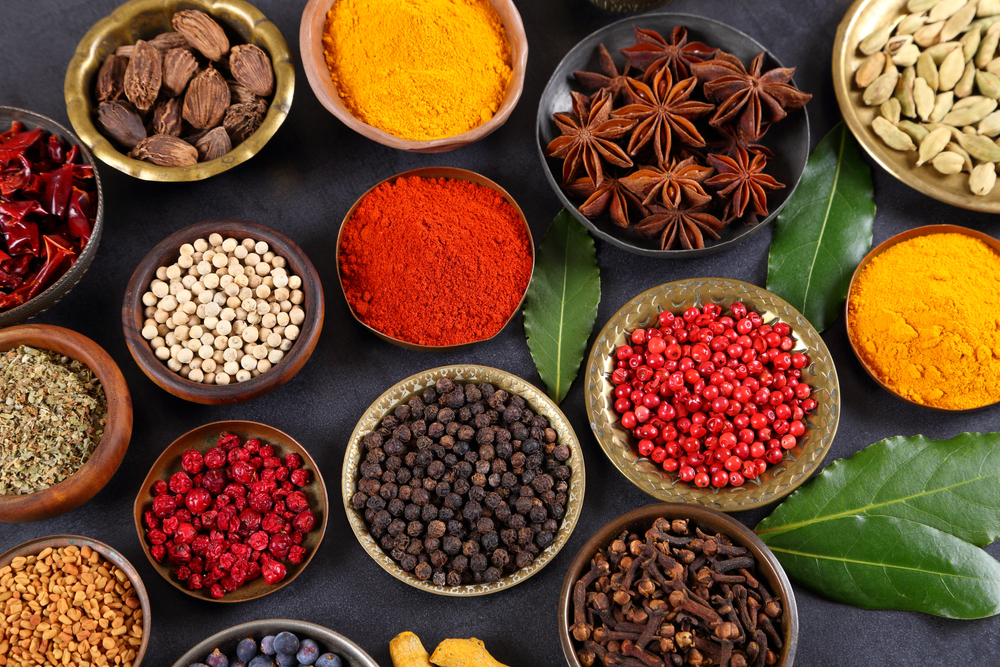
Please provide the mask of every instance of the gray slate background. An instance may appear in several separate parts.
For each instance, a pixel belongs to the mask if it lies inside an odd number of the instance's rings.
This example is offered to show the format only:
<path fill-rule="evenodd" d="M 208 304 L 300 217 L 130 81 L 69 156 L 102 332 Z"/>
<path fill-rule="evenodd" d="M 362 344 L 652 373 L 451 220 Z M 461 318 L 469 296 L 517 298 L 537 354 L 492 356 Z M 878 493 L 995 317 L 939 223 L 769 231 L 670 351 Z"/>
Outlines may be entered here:
<path fill-rule="evenodd" d="M 99 342 L 118 362 L 130 386 L 135 408 L 133 439 L 126 458 L 113 481 L 89 503 L 62 517 L 29 525 L 0 525 L 0 552 L 34 536 L 80 533 L 115 545 L 139 569 L 152 599 L 153 629 L 146 665 L 165 667 L 207 635 L 247 620 L 280 617 L 314 621 L 346 634 L 386 667 L 390 666 L 387 642 L 401 630 L 414 630 L 429 648 L 445 637 L 478 636 L 501 662 L 518 667 L 563 665 L 554 607 L 568 562 L 592 533 L 615 516 L 653 501 L 618 474 L 601 452 L 587 425 L 581 382 L 575 383 L 562 406 L 582 441 L 588 474 L 585 506 L 576 531 L 560 555 L 528 583 L 492 596 L 460 600 L 423 593 L 390 577 L 359 547 L 338 504 L 340 471 L 346 441 L 362 412 L 389 386 L 417 371 L 453 362 L 498 366 L 538 384 L 519 316 L 492 342 L 458 354 L 422 354 L 396 348 L 368 334 L 351 318 L 337 282 L 333 257 L 338 225 L 349 206 L 371 185 L 402 170 L 435 165 L 464 167 L 489 176 L 511 192 L 526 214 L 537 242 L 561 206 L 544 179 L 534 143 L 534 119 L 540 93 L 560 58 L 581 38 L 616 19 L 581 0 L 517 0 L 531 44 L 527 78 L 521 102 L 504 127 L 478 144 L 440 156 L 396 152 L 358 136 L 336 120 L 316 101 L 300 66 L 298 35 L 303 0 L 256 0 L 256 4 L 283 32 L 296 62 L 296 93 L 289 117 L 269 144 L 250 161 L 208 181 L 188 184 L 147 183 L 101 167 L 106 195 L 106 227 L 95 263 L 70 296 L 37 320 L 74 329 Z M 246 218 L 281 230 L 307 250 L 320 273 L 326 293 L 327 317 L 321 340 L 310 361 L 292 381 L 266 397 L 237 407 L 207 407 L 184 402 L 159 389 L 140 372 L 125 347 L 119 311 L 128 277 L 150 248 L 167 235 L 194 222 L 223 217 Z M 327 536 L 311 565 L 292 585 L 265 598 L 240 605 L 209 604 L 181 594 L 155 573 L 142 553 L 130 512 L 144 475 L 164 447 L 192 427 L 222 419 L 256 419 L 291 433 L 315 456 L 328 483 L 332 503 Z M 1000 665 L 1000 620 L 951 621 L 917 613 L 867 611 L 833 603 L 796 585 L 801 628 L 797 666 Z M 0 103 L 35 110 L 68 126 L 62 90 L 65 68 L 86 29 L 115 8 L 118 0 L 4 0 L 0 5 Z M 789 66 L 797 65 L 796 83 L 815 97 L 809 104 L 813 147 L 840 118 L 830 76 L 830 53 L 837 25 L 850 3 L 846 0 L 676 0 L 670 10 L 714 17 L 750 34 Z M 1000 407 L 957 417 L 916 409 L 891 398 L 866 376 L 850 351 L 842 319 L 823 335 L 838 366 L 843 397 L 841 425 L 826 463 L 888 436 L 919 434 L 945 439 L 963 431 L 1000 431 Z M 603 293 L 595 333 L 628 298 L 662 282 L 700 276 L 730 277 L 764 285 L 770 229 L 728 252 L 690 261 L 660 261 L 639 257 L 598 241 Z M 1000 224 L 995 218 L 946 206 L 905 187 L 873 165 L 877 213 L 874 243 L 921 224 L 960 223 L 997 236 Z M 770 512 L 768 508 L 735 516 L 751 527 Z M 996 557 L 1000 552 L 996 543 L 986 549 Z"/>

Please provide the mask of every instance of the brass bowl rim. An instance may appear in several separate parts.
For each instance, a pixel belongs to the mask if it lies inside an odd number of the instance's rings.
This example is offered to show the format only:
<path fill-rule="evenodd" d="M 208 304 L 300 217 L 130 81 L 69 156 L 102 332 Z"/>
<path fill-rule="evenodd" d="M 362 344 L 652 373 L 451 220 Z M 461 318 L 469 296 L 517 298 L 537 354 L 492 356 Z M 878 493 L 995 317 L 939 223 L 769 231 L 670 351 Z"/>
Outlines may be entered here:
<path fill-rule="evenodd" d="M 394 384 L 373 401 L 358 421 L 347 443 L 341 477 L 343 504 L 354 535 L 368 554 L 381 567 L 398 580 L 423 591 L 450 597 L 471 597 L 492 594 L 512 587 L 532 577 L 553 561 L 569 540 L 578 522 L 584 503 L 586 482 L 585 463 L 581 444 L 570 422 L 558 406 L 544 392 L 518 376 L 498 368 L 472 364 L 454 364 L 430 369 L 412 375 Z M 361 513 L 350 507 L 357 481 L 349 470 L 352 460 L 360 459 L 363 435 L 362 425 L 375 411 L 378 404 L 403 390 L 404 386 L 416 381 L 422 376 L 453 377 L 457 374 L 471 374 L 481 378 L 492 374 L 503 381 L 520 383 L 536 393 L 541 404 L 529 403 L 536 413 L 552 419 L 551 414 L 559 417 L 565 425 L 565 432 L 560 431 L 560 439 L 571 449 L 572 472 L 565 513 L 552 544 L 542 550 L 530 565 L 505 576 L 493 584 L 465 584 L 454 587 L 439 587 L 428 581 L 420 581 L 412 574 L 405 571 L 380 548 L 367 530 Z M 401 395 L 392 405 L 400 405 L 403 399 L 415 395 L 408 392 Z M 474 379 L 467 382 L 496 382 L 486 379 Z M 578 491 L 576 502 L 570 502 L 573 491 Z M 377 421 L 389 413 L 388 409 Z"/>
<path fill-rule="evenodd" d="M 288 46 L 279 29 L 256 7 L 242 0 L 155 0 L 129 0 L 95 23 L 81 39 L 67 68 L 63 86 L 68 118 L 81 140 L 102 162 L 130 176 L 144 180 L 167 182 L 199 181 L 214 176 L 250 159 L 269 141 L 284 121 L 292 104 L 295 73 Z M 232 24 L 215 16 L 216 9 L 231 9 L 233 14 L 250 17 L 249 29 L 251 33 L 261 33 L 261 40 L 271 58 L 275 77 L 275 90 L 265 118 L 257 131 L 226 154 L 213 160 L 185 167 L 166 167 L 131 158 L 117 148 L 109 139 L 99 132 L 91 116 L 93 99 L 84 79 L 87 72 L 96 73 L 100 65 L 97 61 L 96 50 L 111 37 L 116 29 L 132 20 L 133 16 L 148 9 L 162 9 L 180 5 L 195 5 L 227 27 Z"/>
<path fill-rule="evenodd" d="M 336 239 L 335 262 L 338 283 L 349 311 L 356 321 L 376 336 L 388 342 L 408 350 L 424 352 L 454 352 L 463 350 L 495 338 L 503 332 L 521 309 L 523 305 L 534 274 L 536 256 L 532 234 L 525 215 L 519 205 L 509 192 L 491 179 L 471 170 L 455 167 L 439 166 L 413 169 L 398 173 L 373 185 L 355 201 L 342 220 Z M 523 225 L 528 238 L 528 248 L 531 254 L 531 270 L 527 284 L 517 305 L 497 332 L 489 337 L 452 345 L 421 345 L 393 337 L 378 330 L 364 322 L 357 314 L 347 297 L 341 271 L 340 258 L 342 235 L 347 224 L 363 201 L 378 187 L 407 177 L 434 178 L 442 178 L 467 181 L 490 188 L 502 196 L 505 201 L 513 207 Z"/>
<path fill-rule="evenodd" d="M 851 331 L 850 322 L 850 304 L 856 281 L 862 270 L 875 258 L 890 247 L 915 238 L 932 235 L 953 233 L 965 235 L 983 242 L 1000 256 L 1000 240 L 977 230 L 952 224 L 933 224 L 919 227 L 899 233 L 887 239 L 869 251 L 859 264 L 852 275 L 844 308 L 846 330 L 851 349 L 864 370 L 882 389 L 901 401 L 920 408 L 936 412 L 954 414 L 975 412 L 992 407 L 1000 403 L 1000 399 L 991 403 L 972 408 L 948 408 L 920 403 L 898 393 L 883 381 L 866 362 L 860 352 Z"/>

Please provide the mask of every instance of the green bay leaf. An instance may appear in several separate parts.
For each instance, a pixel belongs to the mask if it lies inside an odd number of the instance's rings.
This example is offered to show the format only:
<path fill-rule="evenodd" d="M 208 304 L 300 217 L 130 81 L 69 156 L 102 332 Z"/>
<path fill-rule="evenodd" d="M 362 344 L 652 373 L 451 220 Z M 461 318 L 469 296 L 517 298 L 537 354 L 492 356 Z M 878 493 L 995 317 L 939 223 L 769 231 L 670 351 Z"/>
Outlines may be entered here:
<path fill-rule="evenodd" d="M 578 373 L 595 320 L 600 299 L 600 275 L 596 260 L 596 249 L 593 239 L 568 211 L 562 210 L 555 218 L 539 244 L 533 278 L 527 292 L 524 309 L 524 325 L 529 350 L 550 397 L 557 403 L 561 402 Z"/>
<path fill-rule="evenodd" d="M 767 289 L 784 298 L 821 332 L 836 320 L 848 290 L 851 275 L 870 248 L 875 210 L 870 169 L 863 160 L 857 142 L 842 121 L 822 140 L 808 160 L 803 176 L 794 193 L 777 217 L 768 263 Z"/>

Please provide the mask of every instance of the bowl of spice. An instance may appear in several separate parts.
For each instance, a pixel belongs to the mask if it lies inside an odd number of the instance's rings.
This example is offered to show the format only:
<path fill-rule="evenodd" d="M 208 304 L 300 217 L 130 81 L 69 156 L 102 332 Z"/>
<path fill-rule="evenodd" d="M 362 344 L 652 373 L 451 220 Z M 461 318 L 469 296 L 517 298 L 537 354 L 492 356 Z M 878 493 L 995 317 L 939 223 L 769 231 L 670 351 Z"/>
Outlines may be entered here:
<path fill-rule="evenodd" d="M 703 278 L 670 282 L 643 292 L 627 302 L 600 331 L 585 361 L 587 377 L 586 405 L 592 429 L 607 458 L 634 484 L 657 499 L 704 505 L 722 511 L 740 511 L 761 507 L 788 495 L 806 481 L 827 454 L 835 436 L 840 414 L 839 382 L 831 354 L 819 334 L 802 315 L 780 297 L 746 282 L 720 278 Z"/>
<path fill-rule="evenodd" d="M 0 106 L 0 219 L 4 220 L 0 251 L 0 327 L 14 324 L 34 316 L 54 305 L 78 283 L 94 259 L 103 229 L 104 205 L 102 186 L 92 155 L 69 130 L 45 116 L 14 107 Z"/>
<path fill-rule="evenodd" d="M 712 509 L 684 504 L 660 503 L 633 510 L 604 525 L 583 547 L 569 567 L 561 590 L 558 609 L 559 634 L 564 654 L 569 667 L 624 665 L 721 665 L 731 667 L 758 665 L 792 667 L 800 631 L 793 588 L 775 555 L 743 524 Z M 609 583 L 620 579 L 621 586 Z"/>
<path fill-rule="evenodd" d="M 908 403 L 933 410 L 956 412 L 978 409 L 996 404 L 1000 399 L 996 378 L 1000 372 L 1000 341 L 992 302 L 1000 306 L 996 285 L 1000 277 L 1000 241 L 984 233 L 956 225 L 928 225 L 893 236 L 869 252 L 852 277 L 846 308 L 846 321 L 850 344 L 861 365 L 880 387 Z"/>
<path fill-rule="evenodd" d="M 191 181 L 204 179 L 232 168 L 254 156 L 275 133 L 289 112 L 294 90 L 294 69 L 286 42 L 277 27 L 255 7 L 241 0 L 130 0 L 96 23 L 82 38 L 67 70 L 64 87 L 68 118 L 84 143 L 105 163 L 135 178 L 157 181 Z"/>
<path fill-rule="evenodd" d="M 336 258 L 340 283 L 351 312 L 360 323 L 384 340 L 408 349 L 439 352 L 454 351 L 495 337 L 513 318 L 523 302 L 534 269 L 534 250 L 530 231 L 521 209 L 508 193 L 488 178 L 467 170 L 437 166 L 404 172 L 377 184 L 363 194 L 345 216 L 338 235 Z"/>
<path fill-rule="evenodd" d="M 89 338 L 65 328 L 48 325 L 28 324 L 0 330 L 0 498 L 0 522 L 24 522 L 46 519 L 72 510 L 96 495 L 112 478 L 124 457 L 129 444 L 132 427 L 132 409 L 129 391 L 121 372 L 111 357 Z M 46 421 L 32 417 L 43 411 L 50 416 Z"/>
<path fill-rule="evenodd" d="M 393 0 L 310 0 L 303 11 L 300 32 L 301 57 L 308 81 L 320 103 L 348 127 L 370 139 L 393 148 L 419 152 L 444 152 L 478 141 L 504 124 L 519 100 L 524 83 L 528 46 L 522 20 L 512 0 L 473 0 L 457 3 L 446 0 L 422 0 L 401 5 Z"/>
<path fill-rule="evenodd" d="M 513 375 L 494 368 L 464 365 L 435 368 L 409 377 L 386 391 L 368 408 L 351 435 L 345 455 L 342 477 L 343 500 L 350 524 L 362 546 L 382 568 L 406 584 L 436 594 L 467 597 L 497 592 L 515 585 L 534 575 L 554 558 L 572 534 L 583 504 L 585 477 L 582 451 L 571 425 L 555 403 L 536 387 Z"/>
<path fill-rule="evenodd" d="M 107 544 L 82 536 L 56 535 L 30 540 L 0 555 L 0 595 L 3 613 L 0 621 L 0 656 L 5 657 L 8 664 L 40 665 L 47 664 L 80 665 L 84 663 L 139 667 L 148 647 L 151 625 L 150 602 L 139 574 L 125 557 Z M 27 586 L 42 591 L 31 601 L 18 595 Z M 27 646 L 21 644 L 24 639 L 30 640 Z"/>
<path fill-rule="evenodd" d="M 307 361 L 319 340 L 325 312 L 323 292 L 319 277 L 307 255 L 288 237 L 263 225 L 240 220 L 213 220 L 189 226 L 169 236 L 151 250 L 135 270 L 126 290 L 122 315 L 126 341 L 133 358 L 151 380 L 170 393 L 189 401 L 206 404 L 238 403 L 260 397 L 290 380 Z"/>
<path fill-rule="evenodd" d="M 200 599 L 222 602 L 240 602 L 258 598 L 285 587 L 306 568 L 324 538 L 328 515 L 328 503 L 325 484 L 315 461 L 298 442 L 278 429 L 256 422 L 232 420 L 203 425 L 177 438 L 157 459 L 143 483 L 133 507 L 135 525 L 143 549 L 156 571 L 180 591 Z"/>

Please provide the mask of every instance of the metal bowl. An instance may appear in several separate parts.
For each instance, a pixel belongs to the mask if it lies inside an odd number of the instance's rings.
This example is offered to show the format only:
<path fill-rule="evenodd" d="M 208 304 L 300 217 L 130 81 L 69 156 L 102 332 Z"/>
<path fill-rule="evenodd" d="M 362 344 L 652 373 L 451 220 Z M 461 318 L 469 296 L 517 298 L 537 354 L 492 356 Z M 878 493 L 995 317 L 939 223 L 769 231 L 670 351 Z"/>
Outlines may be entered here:
<path fill-rule="evenodd" d="M 69 130 L 50 118 L 30 111 L 14 107 L 0 106 L 0 131 L 6 131 L 13 121 L 20 121 L 28 130 L 38 127 L 57 136 L 68 144 L 79 146 L 84 163 L 92 166 L 93 170 L 97 196 L 97 207 L 91 237 L 73 264 L 60 278 L 39 294 L 22 305 L 0 312 L 0 327 L 12 325 L 38 315 L 54 305 L 61 299 L 79 282 L 90 266 L 96 254 L 104 224 L 104 195 L 100 176 L 93 156 L 86 146 Z"/>
<path fill-rule="evenodd" d="M 431 369 L 411 376 L 393 386 L 372 403 L 358 422 L 348 442 L 342 473 L 342 496 L 348 520 L 355 535 L 365 550 L 384 570 L 404 583 L 427 592 L 453 597 L 469 597 L 494 593 L 519 584 L 535 574 L 548 564 L 566 544 L 576 525 L 582 509 L 585 486 L 584 458 L 578 439 L 571 425 L 557 405 L 543 392 L 521 378 L 499 369 L 484 366 L 456 365 Z M 533 411 L 548 418 L 559 435 L 559 443 L 569 446 L 572 454 L 566 463 L 572 470 L 565 513 L 553 542 L 539 554 L 529 566 L 504 577 L 498 582 L 445 587 L 436 586 L 431 581 L 421 581 L 413 574 L 405 571 L 379 546 L 366 527 L 363 513 L 353 509 L 350 501 L 356 489 L 359 465 L 364 461 L 363 436 L 375 428 L 384 416 L 445 376 L 462 383 L 491 383 L 494 387 L 522 396 Z"/>
<path fill-rule="evenodd" d="M 278 29 L 257 8 L 242 0 L 132 0 L 120 6 L 111 14 L 94 24 L 81 40 L 68 66 L 64 86 L 67 113 L 74 128 L 82 140 L 103 162 L 130 176 L 150 181 L 193 181 L 205 179 L 227 170 L 253 157 L 275 133 L 284 120 L 291 106 L 294 89 L 294 68 L 286 42 Z M 216 19 L 235 43 L 255 44 L 270 55 L 275 77 L 275 88 L 266 116 L 257 131 L 222 157 L 186 167 L 166 167 L 130 158 L 101 133 L 94 124 L 94 82 L 104 59 L 120 46 L 133 44 L 139 39 L 150 39 L 159 33 L 172 30 L 171 16 L 181 9 L 199 9 Z"/>
<path fill-rule="evenodd" d="M 633 45 L 633 25 L 667 34 L 676 26 L 686 26 L 690 40 L 704 42 L 710 46 L 724 48 L 748 64 L 760 51 L 765 51 L 763 66 L 766 70 L 783 66 L 765 47 L 743 32 L 715 20 L 688 14 L 655 13 L 621 20 L 597 31 L 580 41 L 557 66 L 541 96 L 536 119 L 536 140 L 538 153 L 548 182 L 566 209 L 597 236 L 629 252 L 658 258 L 688 258 L 711 254 L 731 248 L 767 226 L 776 216 L 794 192 L 803 173 L 810 149 L 808 116 L 805 108 L 793 113 L 770 129 L 761 142 L 773 152 L 775 157 L 768 162 L 767 172 L 787 187 L 768 195 L 769 215 L 756 226 L 749 227 L 736 220 L 720 231 L 721 240 L 711 241 L 702 249 L 659 250 L 659 240 L 643 238 L 632 228 L 617 227 L 607 214 L 591 221 L 576 208 L 583 202 L 570 199 L 561 186 L 561 160 L 546 158 L 544 148 L 560 134 L 551 117 L 555 113 L 567 112 L 572 108 L 570 90 L 580 90 L 572 73 L 577 70 L 598 71 L 597 48 L 602 42 L 613 55 L 618 48 Z"/>
<path fill-rule="evenodd" d="M 588 417 L 596 437 L 605 454 L 625 477 L 643 491 L 661 500 L 698 504 L 726 512 L 758 508 L 785 497 L 801 485 L 816 471 L 832 445 L 840 415 L 839 383 L 833 360 L 825 343 L 809 322 L 783 299 L 764 289 L 742 281 L 719 278 L 699 278 L 671 282 L 650 289 L 629 300 L 608 322 L 598 335 L 586 361 L 585 398 Z M 790 325 L 797 344 L 792 351 L 808 354 L 812 364 L 803 370 L 803 376 L 814 389 L 813 396 L 818 404 L 816 411 L 806 417 L 806 436 L 794 449 L 786 451 L 784 460 L 779 465 L 770 465 L 764 474 L 740 487 L 698 487 L 680 480 L 676 474 L 667 472 L 647 458 L 639 456 L 628 431 L 622 428 L 614 406 L 614 386 L 610 378 L 615 366 L 614 350 L 625 341 L 626 332 L 645 326 L 664 309 L 678 313 L 689 307 L 715 303 L 726 309 L 738 300 L 760 314 L 767 324 L 779 319 Z"/>

